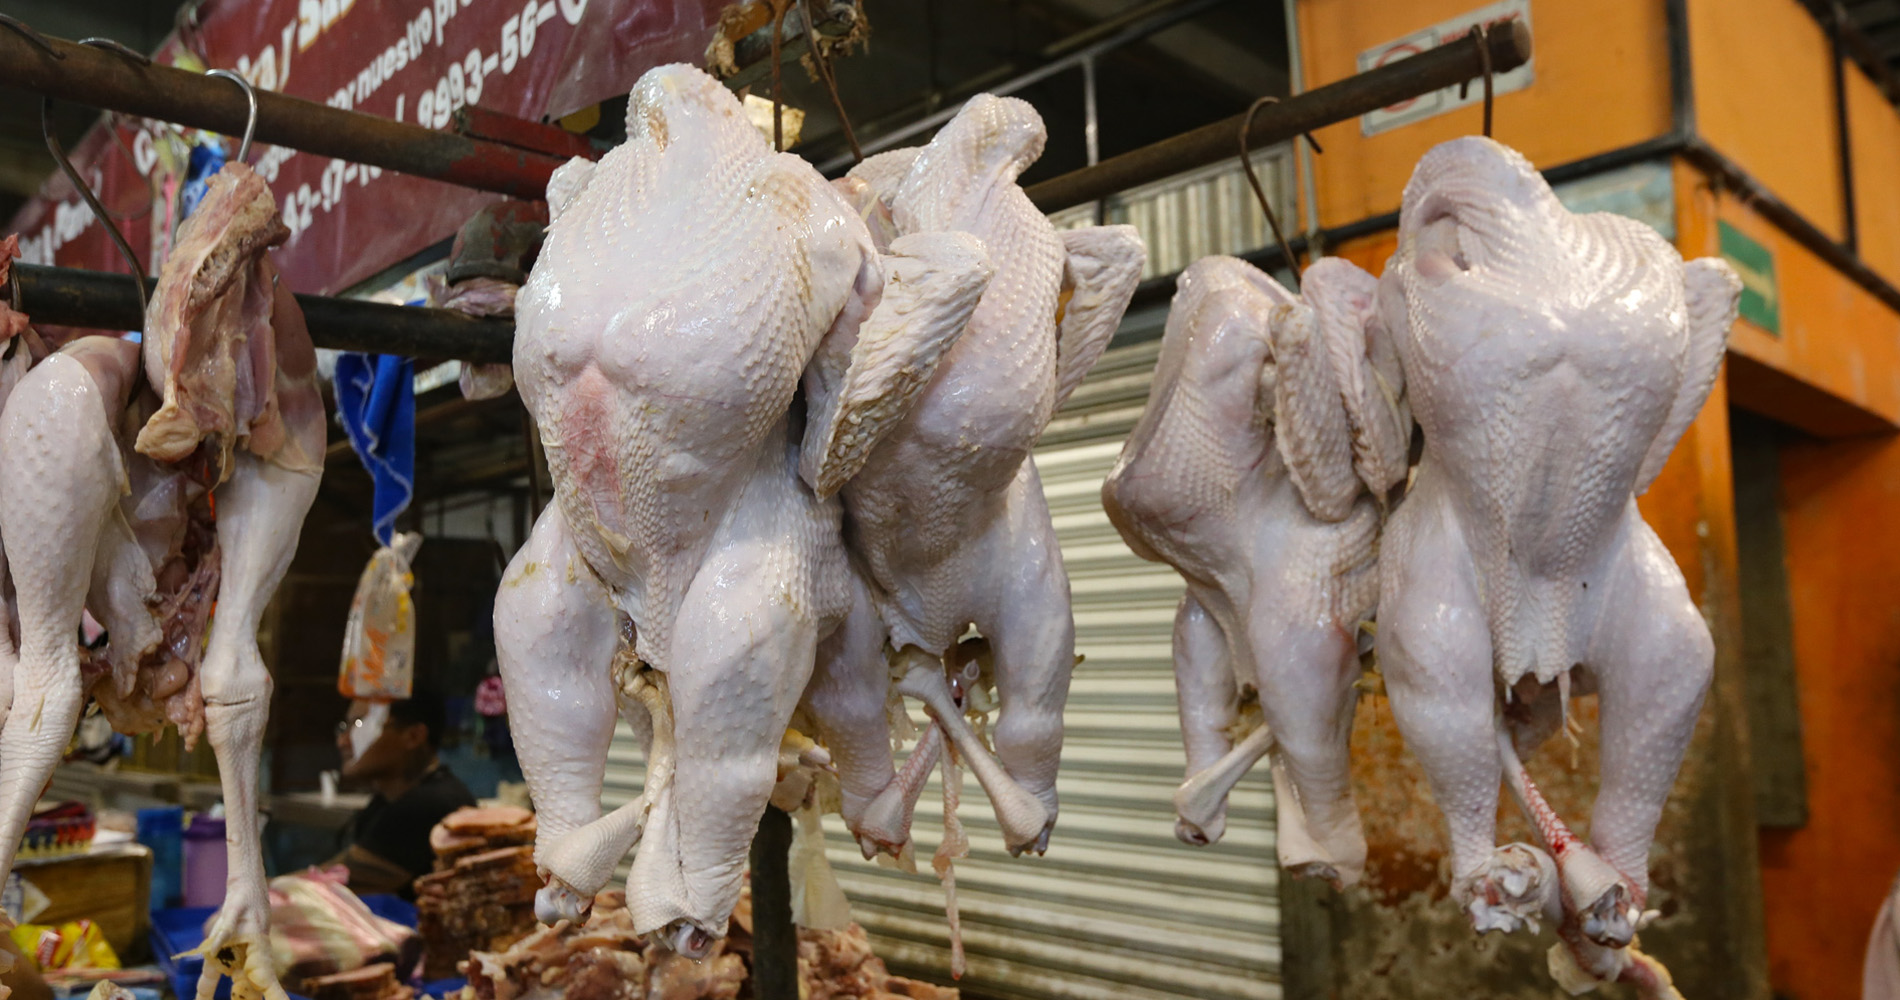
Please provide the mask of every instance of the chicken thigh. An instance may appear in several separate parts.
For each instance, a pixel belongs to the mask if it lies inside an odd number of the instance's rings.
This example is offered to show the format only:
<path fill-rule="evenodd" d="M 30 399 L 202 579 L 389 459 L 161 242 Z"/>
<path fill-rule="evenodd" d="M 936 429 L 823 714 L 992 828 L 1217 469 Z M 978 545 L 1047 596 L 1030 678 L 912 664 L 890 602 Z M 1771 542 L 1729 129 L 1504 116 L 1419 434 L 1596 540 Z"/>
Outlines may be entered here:
<path fill-rule="evenodd" d="M 518 295 L 514 371 L 547 453 L 557 495 L 508 569 L 496 605 L 496 636 L 517 746 L 541 818 L 536 860 L 550 880 L 536 903 L 542 919 L 578 915 L 627 851 L 639 845 L 626 897 L 640 933 L 658 932 L 682 953 L 702 956 L 723 933 L 742 886 L 749 843 L 777 779 L 780 745 L 824 641 L 842 628 L 856 604 L 835 501 L 820 500 L 800 479 L 801 464 L 822 481 L 847 480 L 880 429 L 901 415 L 917 381 L 967 323 L 991 271 L 980 243 L 966 234 L 929 234 L 878 252 L 857 213 L 802 159 L 773 152 L 723 85 L 689 66 L 663 66 L 644 75 L 630 97 L 627 141 L 595 164 L 575 160 L 550 183 L 551 227 L 533 273 Z M 617 710 L 648 740 L 648 776 L 642 797 L 604 817 L 598 809 L 602 775 Z M 875 745 L 884 765 L 850 756 L 864 741 L 839 743 L 839 772 L 882 787 L 890 771 L 888 745 Z M 808 385 L 803 408 L 793 398 L 822 341 L 837 366 Z M 873 648 L 871 664 L 838 665 L 852 677 L 883 673 Z M 863 642 L 827 642 L 826 650 L 863 652 Z"/>
<path fill-rule="evenodd" d="M 927 233 L 967 232 L 984 241 L 997 272 L 964 332 L 924 384 L 917 401 L 843 488 L 851 546 L 865 564 L 895 657 L 899 690 L 918 699 L 988 792 L 1010 851 L 1043 850 L 1058 807 L 1055 780 L 1074 642 L 1068 581 L 1030 450 L 1055 411 L 1107 346 L 1140 276 L 1145 252 L 1132 226 L 1056 231 L 1015 182 L 1041 153 L 1046 131 L 1036 111 L 1021 100 L 979 94 L 925 146 L 873 156 L 851 172 L 876 230 L 886 224 L 900 242 Z M 933 760 L 927 752 L 867 808 L 857 833 L 868 854 L 879 848 L 898 854 L 909 838 L 910 811 Z M 986 689 L 992 681 L 1000 704 L 993 728 L 994 756 L 963 717 L 965 706 L 952 686 Z M 990 656 L 970 661 L 961 677 L 946 678 L 944 657 L 972 623 L 987 641 Z M 806 477 L 823 491 L 831 484 Z"/>
<path fill-rule="evenodd" d="M 1102 489 L 1110 519 L 1139 556 L 1173 565 L 1189 583 L 1174 625 L 1174 659 L 1189 778 L 1176 797 L 1180 839 L 1201 845 L 1221 838 L 1227 793 L 1259 758 L 1271 754 L 1278 808 L 1280 862 L 1290 871 L 1351 885 L 1362 872 L 1367 849 L 1350 791 L 1348 748 L 1360 670 L 1360 624 L 1372 617 L 1377 587 L 1377 543 L 1383 499 L 1404 476 L 1409 427 L 1396 360 L 1380 332 L 1367 330 L 1375 279 L 1342 259 L 1320 260 L 1303 277 L 1303 302 L 1250 264 L 1211 256 L 1184 272 L 1170 312 L 1148 405 Z"/>
<path fill-rule="evenodd" d="M 13 698 L 32 712 L 10 712 L 0 740 L 0 869 L 8 867 L 31 806 L 72 731 L 89 684 L 115 727 L 135 732 L 175 723 L 188 742 L 207 731 L 218 759 L 232 847 L 225 904 L 206 934 L 201 998 L 229 973 L 237 997 L 285 996 L 273 972 L 266 934 L 269 911 L 258 825 L 257 768 L 272 685 L 256 644 L 258 621 L 296 549 L 300 526 L 319 484 L 325 432 L 315 353 L 295 301 L 264 254 L 287 235 L 265 182 L 240 163 L 215 175 L 160 273 L 141 345 L 104 337 L 82 337 L 28 373 L 0 416 L 0 529 L 11 542 L 9 569 L 19 595 L 22 645 Z M 106 663 L 82 668 L 74 635 L 88 607 L 109 630 Z M 145 372 L 165 390 L 159 398 L 140 385 L 141 353 Z"/>
<path fill-rule="evenodd" d="M 1382 551 L 1377 648 L 1396 723 L 1423 765 L 1450 829 L 1455 897 L 1480 930 L 1518 928 L 1560 902 L 1565 939 L 1597 950 L 1576 956 L 1601 979 L 1641 966 L 1625 950 L 1644 917 L 1649 846 L 1712 676 L 1712 640 L 1675 564 L 1635 505 L 1700 409 L 1716 377 L 1741 286 L 1727 265 L 1711 258 L 1684 263 L 1670 244 L 1640 223 L 1607 214 L 1571 215 L 1525 158 L 1488 139 L 1466 138 L 1440 145 L 1421 159 L 1404 194 L 1398 251 L 1379 284 L 1377 318 L 1394 336 L 1426 447 L 1412 490 L 1389 524 Z M 1588 844 L 1555 834 L 1554 815 L 1538 820 L 1556 860 L 1527 845 L 1494 846 L 1496 801 L 1501 773 L 1536 814 L 1534 791 L 1516 759 L 1563 724 L 1570 694 L 1594 690 L 1600 698 L 1602 764 Z"/>

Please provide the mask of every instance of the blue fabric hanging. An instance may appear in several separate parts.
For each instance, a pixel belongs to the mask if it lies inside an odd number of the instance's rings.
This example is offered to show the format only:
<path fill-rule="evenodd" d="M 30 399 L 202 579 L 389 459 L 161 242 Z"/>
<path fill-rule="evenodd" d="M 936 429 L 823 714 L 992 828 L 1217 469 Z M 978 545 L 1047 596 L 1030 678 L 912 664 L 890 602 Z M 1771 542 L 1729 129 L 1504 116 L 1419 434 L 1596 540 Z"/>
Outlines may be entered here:
<path fill-rule="evenodd" d="M 374 483 L 373 532 L 382 546 L 391 543 L 396 518 L 410 504 L 414 489 L 415 437 L 414 359 L 390 355 L 376 355 L 348 352 L 338 355 L 334 379 L 339 414 L 353 448 L 371 475 Z"/>

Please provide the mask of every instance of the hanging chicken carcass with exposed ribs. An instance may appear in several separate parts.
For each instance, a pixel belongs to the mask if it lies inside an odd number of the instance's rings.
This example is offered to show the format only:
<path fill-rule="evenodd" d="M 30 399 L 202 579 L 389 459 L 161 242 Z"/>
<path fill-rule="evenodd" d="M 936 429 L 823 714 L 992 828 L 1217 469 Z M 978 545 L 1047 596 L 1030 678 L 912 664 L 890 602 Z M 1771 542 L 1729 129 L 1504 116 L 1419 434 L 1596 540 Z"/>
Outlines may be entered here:
<path fill-rule="evenodd" d="M 141 344 L 98 335 L 75 339 L 22 377 L 0 416 L 0 522 L 18 601 L 20 651 L 13 678 L 12 710 L 0 735 L 0 872 L 9 868 L 30 810 L 69 738 L 89 690 L 118 730 L 137 733 L 175 724 L 188 744 L 207 732 L 218 759 L 232 851 L 226 900 L 205 939 L 206 984 L 229 973 L 238 997 L 285 996 L 272 970 L 266 924 L 269 912 L 257 819 L 258 762 L 272 685 L 255 639 L 260 616 L 287 568 L 320 477 L 326 430 L 314 352 L 294 298 L 280 284 L 265 251 L 287 237 L 267 185 L 246 166 L 234 162 L 215 175 L 160 273 Z M 110 639 L 103 655 L 83 657 L 74 639 L 86 609 L 105 625 Z"/>
<path fill-rule="evenodd" d="M 805 694 L 846 789 L 865 799 L 891 782 L 880 629 L 842 546 L 839 504 L 818 497 L 800 478 L 801 463 L 816 482 L 848 480 L 881 432 L 901 416 L 947 345 L 964 330 L 992 271 L 980 241 L 966 233 L 930 233 L 899 239 L 881 253 L 855 210 L 801 158 L 773 152 L 726 88 L 700 71 L 679 64 L 648 71 L 630 94 L 627 141 L 596 163 L 575 159 L 550 182 L 551 226 L 532 274 L 518 295 L 514 372 L 547 452 L 557 496 L 507 570 L 494 609 L 513 735 L 539 816 L 536 861 L 550 881 L 536 902 L 543 920 L 579 916 L 628 850 L 639 845 L 626 894 L 637 932 L 656 933 L 682 953 L 703 956 L 722 935 L 742 887 L 749 845 L 777 778 L 787 726 Z M 648 743 L 643 796 L 603 817 L 599 795 L 617 709 Z M 856 688 L 874 689 L 875 729 L 848 713 Z M 818 351 L 839 364 L 807 383 L 802 413 L 793 399 Z"/>
<path fill-rule="evenodd" d="M 1361 628 L 1376 604 L 1378 537 L 1388 496 L 1404 480 L 1411 425 L 1396 357 L 1380 329 L 1368 327 L 1375 279 L 1343 259 L 1321 260 L 1304 274 L 1300 298 L 1242 260 L 1210 256 L 1186 270 L 1171 308 L 1148 405 L 1102 489 L 1108 516 L 1137 555 L 1174 566 L 1188 582 L 1176 616 L 1173 655 L 1189 778 L 1176 795 L 1177 833 L 1186 843 L 1210 844 L 1223 834 L 1227 794 L 1257 761 L 1270 755 L 1276 793 L 1279 859 L 1290 872 L 1352 885 L 1362 873 L 1367 849 L 1350 789 L 1349 743 L 1360 678 Z"/>
<path fill-rule="evenodd" d="M 1480 930 L 1513 930 L 1553 918 L 1564 944 L 1552 948 L 1551 966 L 1573 990 L 1620 977 L 1654 998 L 1674 995 L 1665 971 L 1632 946 L 1647 917 L 1648 852 L 1712 676 L 1712 639 L 1675 563 L 1635 506 L 1707 399 L 1721 362 L 1741 285 L 1719 259 L 1684 261 L 1665 240 L 1640 223 L 1607 214 L 1572 215 L 1524 157 L 1488 139 L 1466 138 L 1440 145 L 1421 159 L 1404 193 L 1397 252 L 1379 283 L 1376 319 L 1394 339 L 1425 445 L 1414 486 L 1388 526 L 1382 551 L 1377 650 L 1396 724 L 1424 767 L 1451 834 L 1454 897 Z M 1572 835 L 1532 786 L 1519 759 L 1567 723 L 1569 696 L 1595 691 L 1601 718 L 1601 781 L 1586 842 Z M 1543 847 L 1494 844 L 1499 779 L 1507 779 L 1542 835 Z"/>
<path fill-rule="evenodd" d="M 848 818 L 867 858 L 882 849 L 898 855 L 909 841 L 912 809 L 947 737 L 990 796 L 1009 851 L 1044 850 L 1057 813 L 1056 771 L 1063 737 L 1062 714 L 1075 660 L 1069 584 L 1030 450 L 1055 412 L 1106 348 L 1141 276 L 1146 251 L 1131 225 L 1056 231 L 1015 181 L 1041 155 L 1046 133 L 1040 116 L 1022 100 L 984 94 L 971 99 L 926 146 L 883 153 L 858 165 L 841 186 L 873 221 L 873 232 L 903 240 L 931 233 L 970 232 L 986 245 L 997 272 L 964 332 L 924 384 L 915 405 L 870 452 L 861 473 L 842 485 L 851 547 L 864 563 L 894 656 L 898 690 L 922 701 L 932 722 L 896 782 Z M 963 716 L 989 700 L 992 682 L 998 711 L 990 732 L 994 755 Z M 981 635 L 981 654 L 965 657 L 954 647 L 972 623 Z M 822 493 L 840 484 L 811 476 Z"/>

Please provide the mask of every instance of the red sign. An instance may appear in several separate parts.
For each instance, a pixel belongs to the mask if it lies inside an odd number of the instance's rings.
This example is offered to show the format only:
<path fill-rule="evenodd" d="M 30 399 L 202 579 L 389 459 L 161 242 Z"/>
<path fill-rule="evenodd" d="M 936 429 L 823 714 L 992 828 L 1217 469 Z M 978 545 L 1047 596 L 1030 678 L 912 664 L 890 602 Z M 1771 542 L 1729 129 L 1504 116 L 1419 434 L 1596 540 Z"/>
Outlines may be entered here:
<path fill-rule="evenodd" d="M 190 68 L 231 67 L 258 86 L 329 105 L 442 129 L 459 106 L 474 105 L 531 120 L 561 115 L 626 92 L 644 70 L 669 62 L 699 63 L 724 0 L 208 0 L 197 11 L 197 27 L 165 44 L 158 61 Z M 250 160 L 273 189 L 292 238 L 273 257 L 285 280 L 299 292 L 332 293 L 351 286 L 451 235 L 469 216 L 499 196 L 274 146 L 257 145 Z M 116 218 L 151 273 L 168 247 L 182 163 L 175 128 L 157 123 L 122 121 L 117 142 L 103 124 L 86 135 L 71 157 Z M 27 261 L 122 272 L 124 265 L 96 220 L 62 177 L 57 176 L 12 220 Z"/>

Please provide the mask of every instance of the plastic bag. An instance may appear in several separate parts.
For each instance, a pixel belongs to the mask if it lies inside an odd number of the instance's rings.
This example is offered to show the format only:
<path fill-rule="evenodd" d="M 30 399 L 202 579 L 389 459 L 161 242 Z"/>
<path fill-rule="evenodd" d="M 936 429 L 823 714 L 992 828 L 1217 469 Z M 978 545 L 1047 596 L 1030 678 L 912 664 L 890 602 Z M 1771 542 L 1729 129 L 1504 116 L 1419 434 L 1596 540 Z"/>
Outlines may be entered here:
<path fill-rule="evenodd" d="M 339 677 L 339 691 L 347 698 L 397 702 L 412 696 L 416 620 L 409 592 L 414 581 L 409 566 L 423 539 L 416 533 L 403 533 L 373 555 L 359 580 L 346 627 Z"/>
<path fill-rule="evenodd" d="M 88 968 L 115 970 L 120 968 L 119 960 L 97 925 L 89 920 L 68 921 L 56 927 L 33 924 L 21 924 L 11 928 L 10 935 L 23 954 L 30 958 L 40 970 L 47 971 Z"/>

